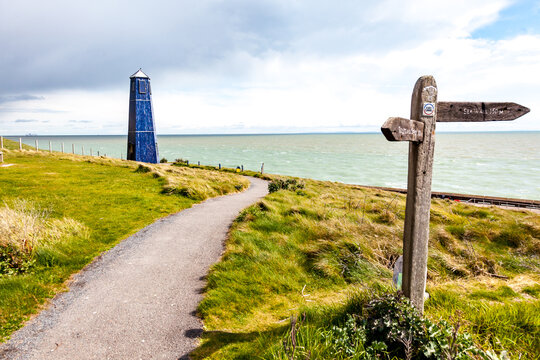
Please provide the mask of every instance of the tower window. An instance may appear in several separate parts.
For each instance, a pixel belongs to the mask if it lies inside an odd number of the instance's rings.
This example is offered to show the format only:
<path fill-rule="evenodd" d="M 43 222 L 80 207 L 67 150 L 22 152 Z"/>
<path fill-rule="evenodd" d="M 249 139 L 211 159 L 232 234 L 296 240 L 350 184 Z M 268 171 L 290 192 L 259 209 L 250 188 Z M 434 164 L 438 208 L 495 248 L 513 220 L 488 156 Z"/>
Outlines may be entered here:
<path fill-rule="evenodd" d="M 144 94 L 147 93 L 148 89 L 148 82 L 147 84 L 146 80 L 139 80 L 139 92 L 140 94 Z"/>

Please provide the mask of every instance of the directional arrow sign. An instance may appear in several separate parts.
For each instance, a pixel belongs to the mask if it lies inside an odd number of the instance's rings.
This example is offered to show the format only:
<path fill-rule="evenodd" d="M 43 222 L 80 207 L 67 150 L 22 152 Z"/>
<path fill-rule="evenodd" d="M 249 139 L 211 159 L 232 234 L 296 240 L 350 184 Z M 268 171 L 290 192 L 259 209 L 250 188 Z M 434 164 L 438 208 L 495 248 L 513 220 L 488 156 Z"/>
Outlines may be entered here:
<path fill-rule="evenodd" d="M 429 227 L 431 196 L 431 186 L 436 122 L 465 122 L 504 121 L 513 120 L 530 112 L 528 108 L 514 103 L 472 102 L 437 102 L 437 86 L 435 80 L 432 76 L 423 76 L 416 82 L 413 92 L 411 104 L 411 120 L 397 117 L 391 117 L 382 125 L 381 130 L 388 141 L 409 141 L 408 177 L 406 205 L 403 238 L 403 279 L 402 288 L 405 296 L 409 297 L 412 303 L 418 310 L 423 311 L 428 259 Z"/>
<path fill-rule="evenodd" d="M 516 119 L 526 114 L 530 111 L 528 108 L 515 103 L 507 102 L 498 103 L 496 102 L 437 102 L 437 122 L 472 122 L 495 121 L 508 121 Z"/>
<path fill-rule="evenodd" d="M 419 121 L 411 120 L 399 117 L 391 117 L 382 125 L 381 130 L 384 135 L 388 141 L 412 141 L 419 142 L 423 141 L 423 137 L 424 123 Z"/>

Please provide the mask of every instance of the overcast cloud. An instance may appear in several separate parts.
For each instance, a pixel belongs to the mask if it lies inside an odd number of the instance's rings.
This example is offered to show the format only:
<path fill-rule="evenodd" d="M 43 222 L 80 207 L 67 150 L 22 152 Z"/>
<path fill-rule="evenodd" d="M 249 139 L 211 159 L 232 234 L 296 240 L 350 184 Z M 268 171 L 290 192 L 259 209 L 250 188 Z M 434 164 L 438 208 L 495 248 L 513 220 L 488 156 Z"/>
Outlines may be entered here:
<path fill-rule="evenodd" d="M 6 134 L 36 133 L 41 134 L 122 134 L 127 131 L 128 77 L 140 67 L 152 78 L 157 133 L 223 133 L 330 131 L 376 131 L 388 116 L 408 116 L 411 90 L 417 78 L 425 73 L 434 75 L 438 83 L 441 100 L 515 101 L 531 108 L 531 114 L 512 123 L 455 125 L 443 124 L 441 130 L 479 130 L 540 129 L 535 109 L 539 107 L 538 86 L 540 82 L 540 30 L 535 21 L 540 13 L 540 1 L 459 0 L 455 1 L 309 1 L 110 1 L 0 1 L 0 30 L 2 82 L 0 89 L 0 132 Z M 73 128 L 73 123 L 85 123 L 85 128 Z"/>

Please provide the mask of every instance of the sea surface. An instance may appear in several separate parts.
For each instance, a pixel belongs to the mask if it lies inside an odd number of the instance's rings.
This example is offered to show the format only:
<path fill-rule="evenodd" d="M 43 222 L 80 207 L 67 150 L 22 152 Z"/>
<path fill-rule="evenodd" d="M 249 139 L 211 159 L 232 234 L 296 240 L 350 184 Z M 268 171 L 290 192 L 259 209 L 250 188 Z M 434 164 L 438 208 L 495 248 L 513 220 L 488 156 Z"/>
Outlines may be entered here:
<path fill-rule="evenodd" d="M 171 161 L 180 158 L 207 165 L 234 167 L 243 165 L 245 169 L 259 170 L 264 162 L 264 172 L 354 184 L 406 188 L 407 174 L 408 144 L 404 142 L 389 142 L 380 134 L 318 134 L 264 135 L 158 135 L 159 156 Z M 436 191 L 540 200 L 540 132 L 487 132 L 483 133 L 437 133 L 436 140 L 432 190 Z M 50 140 L 54 151 L 60 151 L 63 142 L 66 152 L 72 152 L 72 144 L 76 153 L 81 154 L 83 146 L 86 155 L 93 153 L 118 158 L 126 158 L 127 136 L 27 136 L 22 138 L 23 142 L 34 146 L 37 139 L 40 149 L 48 150 Z M 6 137 L 17 141 L 19 137 Z"/>

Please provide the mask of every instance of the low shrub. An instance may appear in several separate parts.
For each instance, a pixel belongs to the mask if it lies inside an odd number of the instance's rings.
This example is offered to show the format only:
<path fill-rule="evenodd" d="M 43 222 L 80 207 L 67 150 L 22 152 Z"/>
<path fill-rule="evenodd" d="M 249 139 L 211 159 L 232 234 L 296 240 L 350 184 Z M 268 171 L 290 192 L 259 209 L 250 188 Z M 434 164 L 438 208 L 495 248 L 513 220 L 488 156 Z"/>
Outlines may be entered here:
<path fill-rule="evenodd" d="M 188 165 L 189 163 L 189 161 L 181 158 L 177 158 L 176 160 L 175 158 L 174 164 L 181 165 Z"/>
<path fill-rule="evenodd" d="M 268 189 L 270 193 L 272 193 L 281 190 L 281 189 L 286 190 L 294 191 L 305 188 L 305 184 L 301 181 L 293 178 L 283 179 L 278 178 L 273 180 L 268 184 Z"/>
<path fill-rule="evenodd" d="M 281 344 L 271 348 L 266 359 L 301 359 L 318 358 L 372 360 L 371 359 L 441 359 L 449 360 L 480 359 L 492 360 L 508 358 L 504 352 L 500 355 L 484 351 L 475 345 L 470 334 L 459 332 L 460 324 L 452 325 L 446 321 L 434 322 L 421 316 L 408 300 L 399 293 L 393 293 L 376 296 L 359 307 L 360 311 L 348 313 L 333 325 L 326 325 L 319 318 L 316 324 L 309 324 L 309 320 L 298 322 L 293 317 L 290 329 L 282 339 Z M 350 304 L 349 309 L 359 308 Z M 333 322 L 326 319 L 328 324 Z"/>

